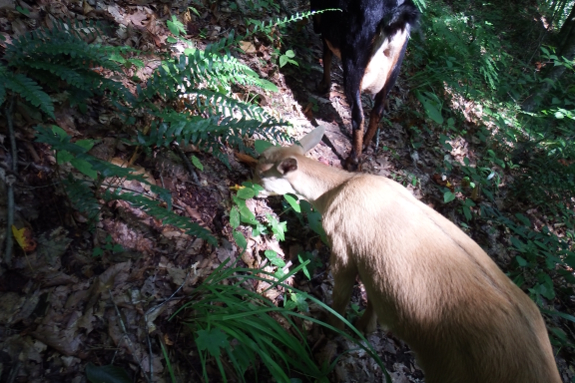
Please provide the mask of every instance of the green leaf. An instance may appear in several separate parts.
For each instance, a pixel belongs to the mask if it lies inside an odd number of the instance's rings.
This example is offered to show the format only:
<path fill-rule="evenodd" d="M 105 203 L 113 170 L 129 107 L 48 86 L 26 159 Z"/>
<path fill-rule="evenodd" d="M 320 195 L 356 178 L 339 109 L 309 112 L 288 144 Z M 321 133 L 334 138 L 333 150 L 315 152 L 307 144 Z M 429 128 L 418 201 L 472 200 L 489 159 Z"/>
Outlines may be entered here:
<path fill-rule="evenodd" d="M 416 96 L 423 106 L 428 117 L 438 124 L 442 125 L 444 120 L 441 114 L 440 106 L 437 100 L 432 100 L 427 96 L 419 92 L 416 92 Z M 432 95 L 436 98 L 438 97 L 428 92 L 424 92 L 428 95 Z"/>
<path fill-rule="evenodd" d="M 199 12 L 196 8 L 190 6 L 190 7 L 187 8 L 190 10 L 199 17 L 201 16 Z"/>
<path fill-rule="evenodd" d="M 293 50 L 288 50 L 285 52 L 285 56 L 287 56 L 289 58 L 294 58 L 295 56 L 295 52 L 294 54 Z"/>
<path fill-rule="evenodd" d="M 279 57 L 279 64 L 280 68 L 284 67 L 287 63 L 288 61 L 288 57 L 287 57 L 283 55 Z"/>
<path fill-rule="evenodd" d="M 297 199 L 291 195 L 285 193 L 284 198 L 288 203 L 297 213 L 301 213 L 301 208 Z"/>
<path fill-rule="evenodd" d="M 264 79 L 258 78 L 257 80 L 258 86 L 265 90 L 271 91 L 273 92 L 277 92 L 278 90 L 277 86 L 273 83 L 269 81 Z"/>
<path fill-rule="evenodd" d="M 241 222 L 242 222 L 254 225 L 258 223 L 258 222 L 255 218 L 255 216 L 249 209 L 246 204 L 246 203 L 245 199 L 242 199 L 236 196 L 233 196 L 232 199 L 239 209 L 240 217 Z"/>
<path fill-rule="evenodd" d="M 516 256 L 515 259 L 520 267 L 524 267 L 528 265 L 528 261 L 524 259 L 524 258 L 520 256 Z"/>
<path fill-rule="evenodd" d="M 172 19 L 167 21 L 167 24 L 168 28 L 173 35 L 177 37 L 181 34 L 185 34 L 185 29 L 183 24 L 177 19 L 175 15 L 172 15 Z"/>
<path fill-rule="evenodd" d="M 255 140 L 254 145 L 255 149 L 258 154 L 260 154 L 268 148 L 274 146 L 270 142 L 262 140 Z"/>
<path fill-rule="evenodd" d="M 559 338 L 564 341 L 567 341 L 567 335 L 562 329 L 555 327 L 548 328 L 553 334 Z"/>
<path fill-rule="evenodd" d="M 234 231 L 233 233 L 233 237 L 236 243 L 241 250 L 241 252 L 245 251 L 245 250 L 247 247 L 247 241 L 243 234 L 242 233 L 238 231 Z"/>
<path fill-rule="evenodd" d="M 530 221 L 527 217 L 520 213 L 516 213 L 515 215 L 517 219 L 521 221 L 522 222 L 524 226 L 530 227 L 531 226 L 531 222 Z"/>
<path fill-rule="evenodd" d="M 283 268 L 285 265 L 285 261 L 281 258 L 278 255 L 275 251 L 271 250 L 267 250 L 263 252 L 265 253 L 264 254 L 269 261 L 274 265 L 278 267 Z"/>
<path fill-rule="evenodd" d="M 96 179 L 98 175 L 98 172 L 94 170 L 91 163 L 85 160 L 76 158 L 73 158 L 70 162 L 77 170 L 84 174 L 93 179 Z"/>
<path fill-rule="evenodd" d="M 308 279 L 309 280 L 311 280 L 311 275 L 308 267 L 306 266 L 307 267 L 303 267 L 302 271 L 304 274 Z M 300 263 L 304 263 L 305 261 L 304 256 L 303 258 L 302 254 L 298 254 L 298 260 Z"/>
<path fill-rule="evenodd" d="M 566 319 L 574 323 L 575 323 L 575 316 L 573 316 L 569 314 L 557 311 L 552 311 L 544 309 L 541 309 L 542 312 L 549 315 L 556 316 Z"/>
<path fill-rule="evenodd" d="M 115 253 L 123 252 L 124 250 L 123 246 L 119 244 L 115 244 L 112 248 L 112 252 Z"/>
<path fill-rule="evenodd" d="M 67 132 L 58 126 L 54 125 L 52 125 L 51 128 L 52 132 L 62 140 L 68 137 L 68 136 Z"/>
<path fill-rule="evenodd" d="M 129 60 L 128 58 L 128 62 L 135 66 L 136 68 L 141 69 L 145 67 L 145 62 L 144 64 L 143 60 L 138 59 L 134 58 L 130 58 Z"/>
<path fill-rule="evenodd" d="M 133 381 L 126 371 L 123 368 L 111 365 L 101 366 L 95 366 L 93 363 L 89 362 L 86 366 L 85 370 L 86 374 L 86 378 L 92 383 L 130 383 Z"/>
<path fill-rule="evenodd" d="M 462 206 L 462 210 L 467 221 L 471 220 L 472 217 L 470 208 L 467 206 Z"/>
<path fill-rule="evenodd" d="M 525 252 L 525 244 L 514 236 L 510 236 L 510 241 L 517 251 L 522 252 L 522 253 Z"/>
<path fill-rule="evenodd" d="M 191 156 L 191 161 L 195 167 L 202 171 L 204 170 L 204 167 L 200 160 L 194 155 Z"/>
<path fill-rule="evenodd" d="M 126 63 L 127 61 L 120 53 L 116 52 L 113 52 L 109 57 L 109 59 L 115 62 L 122 64 Z"/>
<path fill-rule="evenodd" d="M 255 225 L 259 223 L 258 222 L 255 217 L 255 215 L 246 207 L 241 207 L 239 208 L 240 214 L 240 218 L 241 222 L 246 223 L 251 225 Z"/>
<path fill-rule="evenodd" d="M 252 236 L 255 237 L 259 236 L 260 235 L 266 235 L 268 234 L 268 230 L 266 226 L 259 222 L 258 222 L 252 230 Z"/>
<path fill-rule="evenodd" d="M 4 102 L 6 97 L 6 90 L 3 84 L 3 77 L 0 72 L 0 104 L 1 106 Z M 0 33 L 0 37 L 2 36 Z"/>
<path fill-rule="evenodd" d="M 295 303 L 299 311 L 304 312 L 308 312 L 309 308 L 307 301 L 307 295 L 303 293 L 291 293 L 290 295 L 290 299 Z"/>
<path fill-rule="evenodd" d="M 271 226 L 271 228 L 272 232 L 276 235 L 279 241 L 284 241 L 285 239 L 285 233 L 287 230 L 287 222 L 282 222 L 280 223 L 275 217 L 270 214 L 267 214 L 266 216 Z"/>
<path fill-rule="evenodd" d="M 230 224 L 232 228 L 236 229 L 240 224 L 240 215 L 237 207 L 234 206 L 230 211 Z"/>
<path fill-rule="evenodd" d="M 71 161 L 74 157 L 75 156 L 71 153 L 65 150 L 61 150 L 57 152 L 56 155 L 57 164 L 62 164 Z"/>
<path fill-rule="evenodd" d="M 16 11 L 17 11 L 24 15 L 29 15 L 30 13 L 31 12 L 27 9 L 23 8 L 19 6 L 16 6 Z"/>
<path fill-rule="evenodd" d="M 555 295 L 555 293 L 552 285 L 550 286 L 546 284 L 538 284 L 532 289 L 530 289 L 541 295 L 547 299 L 554 299 Z"/>
<path fill-rule="evenodd" d="M 260 192 L 264 190 L 264 189 L 261 185 L 247 181 L 246 181 L 242 183 L 242 185 L 252 189 L 254 192 L 256 197 L 259 193 Z"/>
<path fill-rule="evenodd" d="M 239 189 L 236 195 L 240 198 L 244 199 L 245 200 L 252 198 L 255 196 L 255 193 L 253 189 L 248 187 L 244 187 L 244 188 Z"/>
<path fill-rule="evenodd" d="M 448 190 L 444 192 L 444 203 L 448 203 L 452 201 L 456 198 L 456 195 L 452 192 Z"/>
<path fill-rule="evenodd" d="M 212 329 L 210 330 L 200 330 L 196 332 L 197 336 L 196 341 L 196 345 L 200 351 L 207 350 L 212 357 L 218 358 L 220 355 L 221 349 L 225 349 L 229 343 L 227 340 L 226 334 L 219 329 Z"/>
<path fill-rule="evenodd" d="M 102 256 L 104 252 L 102 248 L 98 247 L 96 247 L 93 249 L 92 256 L 95 257 Z"/>
<path fill-rule="evenodd" d="M 86 139 L 82 140 L 78 140 L 75 142 L 73 143 L 85 149 L 85 152 L 87 152 L 92 149 L 96 141 L 91 139 Z"/>

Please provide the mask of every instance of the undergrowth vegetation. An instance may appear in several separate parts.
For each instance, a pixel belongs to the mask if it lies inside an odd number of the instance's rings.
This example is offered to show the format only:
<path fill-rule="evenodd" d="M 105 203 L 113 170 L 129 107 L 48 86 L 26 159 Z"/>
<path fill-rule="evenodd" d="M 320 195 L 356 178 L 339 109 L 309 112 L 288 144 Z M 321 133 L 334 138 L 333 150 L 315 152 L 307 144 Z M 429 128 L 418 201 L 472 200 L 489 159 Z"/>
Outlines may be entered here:
<path fill-rule="evenodd" d="M 552 307 L 561 307 L 561 302 L 573 295 L 575 252 L 573 246 L 575 235 L 574 193 L 575 189 L 575 148 L 572 143 L 575 136 L 575 75 L 573 59 L 558 56 L 551 37 L 560 24 L 549 25 L 547 30 L 516 9 L 514 4 L 494 3 L 472 8 L 472 2 L 460 2 L 452 6 L 438 2 L 427 2 L 421 27 L 426 40 L 418 41 L 416 33 L 408 63 L 416 74 L 411 78 L 412 88 L 423 105 L 428 123 L 418 129 L 440 129 L 440 144 L 446 155 L 436 173 L 446 175 L 449 181 L 443 188 L 444 203 L 457 203 L 465 221 L 477 220 L 481 224 L 487 224 L 496 236 L 507 242 L 506 250 L 513 260 L 508 269 L 510 275 L 518 285 L 526 289 L 546 314 L 574 321 L 574 317 L 557 311 Z M 451 157 L 451 142 L 461 137 L 470 143 L 470 150 L 461 162 Z M 560 327 L 552 326 L 554 344 L 573 346 L 573 341 Z M 550 68 L 562 66 L 566 69 L 560 81 L 551 81 L 540 65 Z M 541 2 L 541 10 L 555 11 L 555 4 Z M 547 87 L 549 92 L 540 97 L 539 89 Z M 519 40 L 517 30 L 523 32 Z"/>
<path fill-rule="evenodd" d="M 320 367 L 314 357 L 307 339 L 305 322 L 327 327 L 334 332 L 338 330 L 307 314 L 305 310 L 293 310 L 288 307 L 279 307 L 259 293 L 254 292 L 252 286 L 254 282 L 260 281 L 269 284 L 267 290 L 278 289 L 286 289 L 318 305 L 326 311 L 336 314 L 328 305 L 319 300 L 282 283 L 288 278 L 301 270 L 310 261 L 306 261 L 280 278 L 261 269 L 255 270 L 237 267 L 228 267 L 225 262 L 206 279 L 195 291 L 190 302 L 183 306 L 174 316 L 181 314 L 192 333 L 202 364 L 203 381 L 211 381 L 206 369 L 208 359 L 214 359 L 220 375 L 224 381 L 231 380 L 245 382 L 270 380 L 264 376 L 258 376 L 256 366 L 261 363 L 276 382 L 300 382 L 304 381 L 329 382 L 327 375 L 333 368 L 336 362 L 329 363 L 325 361 Z M 382 362 L 370 345 L 356 340 L 352 336 L 340 331 L 339 333 L 357 344 L 358 349 L 363 349 L 384 369 Z M 355 330 L 356 336 L 365 341 L 359 332 Z M 229 362 L 233 369 L 224 367 Z"/>

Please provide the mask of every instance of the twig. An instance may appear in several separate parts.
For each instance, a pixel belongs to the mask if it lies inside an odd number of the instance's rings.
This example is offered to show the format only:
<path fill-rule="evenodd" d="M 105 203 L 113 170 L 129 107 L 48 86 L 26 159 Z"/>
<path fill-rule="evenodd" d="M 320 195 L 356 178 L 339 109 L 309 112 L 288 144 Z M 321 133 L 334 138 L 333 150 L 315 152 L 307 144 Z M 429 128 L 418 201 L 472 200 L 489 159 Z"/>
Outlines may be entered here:
<path fill-rule="evenodd" d="M 110 299 L 114 306 L 120 326 L 131 352 L 134 358 L 142 370 L 143 375 L 147 382 L 152 382 L 151 376 L 148 376 L 145 372 L 145 370 L 142 365 L 142 361 L 138 357 L 136 350 L 128 334 L 120 312 L 118 307 L 115 302 L 113 298 L 112 292 L 110 288 L 107 289 L 110 295 Z M 152 358 L 151 354 L 147 357 Z"/>
<path fill-rule="evenodd" d="M 144 319 L 146 327 L 146 335 L 148 346 L 148 351 L 150 356 L 149 361 L 150 377 L 152 377 L 153 366 L 152 363 L 152 346 L 150 336 L 150 330 L 149 326 L 148 315 L 153 312 L 160 309 L 164 305 L 173 299 L 175 299 L 175 295 L 181 290 L 187 281 L 189 275 L 192 270 L 186 274 L 186 277 L 182 283 L 174 293 L 160 304 L 149 309 L 144 313 Z M 193 267 L 194 273 L 195 271 L 195 267 Z"/>
<path fill-rule="evenodd" d="M 191 163 L 185 154 L 177 143 L 173 143 L 172 147 L 173 146 L 174 150 L 180 157 L 183 161 L 190 174 L 191 174 L 195 184 L 198 186 L 201 186 L 198 175 L 197 174 Z"/>

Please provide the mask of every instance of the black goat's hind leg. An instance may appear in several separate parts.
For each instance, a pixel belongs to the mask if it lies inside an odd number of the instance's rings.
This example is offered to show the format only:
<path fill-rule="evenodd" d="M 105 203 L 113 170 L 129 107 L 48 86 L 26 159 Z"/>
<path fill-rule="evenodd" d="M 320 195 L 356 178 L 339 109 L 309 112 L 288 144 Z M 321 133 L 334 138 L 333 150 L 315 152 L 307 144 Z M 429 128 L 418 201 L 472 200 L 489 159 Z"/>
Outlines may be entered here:
<path fill-rule="evenodd" d="M 317 87 L 317 91 L 322 94 L 326 93 L 330 90 L 331 84 L 331 69 L 333 54 L 329 48 L 327 44 L 325 39 L 322 39 L 323 43 L 323 67 L 324 71 L 322 80 Z"/>
<path fill-rule="evenodd" d="M 384 89 L 376 95 L 374 105 L 370 114 L 369 124 L 364 137 L 363 143 L 366 149 L 369 145 L 373 139 L 378 130 L 378 126 L 383 114 L 385 107 L 387 103 L 386 95 L 387 91 L 385 86 Z"/>

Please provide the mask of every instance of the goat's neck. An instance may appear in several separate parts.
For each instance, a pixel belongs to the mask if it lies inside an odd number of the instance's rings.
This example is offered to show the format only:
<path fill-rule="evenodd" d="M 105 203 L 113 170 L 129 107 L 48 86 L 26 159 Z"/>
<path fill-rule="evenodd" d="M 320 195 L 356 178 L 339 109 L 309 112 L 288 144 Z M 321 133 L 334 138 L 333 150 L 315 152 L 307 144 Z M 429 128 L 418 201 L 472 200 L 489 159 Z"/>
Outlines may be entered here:
<path fill-rule="evenodd" d="M 298 170 L 290 177 L 290 181 L 294 189 L 301 196 L 307 200 L 321 213 L 323 213 L 323 205 L 317 200 L 325 193 L 335 188 L 354 176 L 354 174 L 346 171 L 331 167 L 305 157 L 298 157 Z"/>

